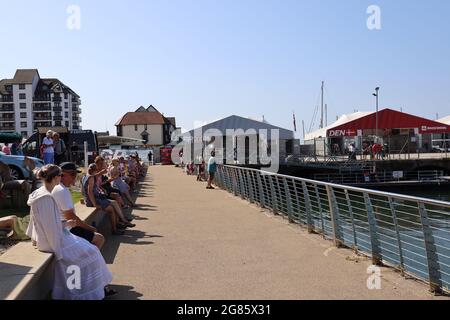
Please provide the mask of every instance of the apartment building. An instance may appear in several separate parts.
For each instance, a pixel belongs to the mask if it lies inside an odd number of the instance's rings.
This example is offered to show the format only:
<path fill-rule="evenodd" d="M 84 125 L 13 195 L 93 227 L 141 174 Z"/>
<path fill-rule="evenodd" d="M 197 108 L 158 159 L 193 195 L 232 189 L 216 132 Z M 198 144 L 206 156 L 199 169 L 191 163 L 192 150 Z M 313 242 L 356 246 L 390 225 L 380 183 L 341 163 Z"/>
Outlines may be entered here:
<path fill-rule="evenodd" d="M 71 130 L 81 130 L 81 121 L 80 96 L 58 79 L 45 79 L 41 78 L 37 69 L 20 69 L 16 71 L 13 79 L 6 79 L 0 80 L 0 132 L 20 132 L 24 138 L 28 137 L 39 127 L 65 127 Z"/>

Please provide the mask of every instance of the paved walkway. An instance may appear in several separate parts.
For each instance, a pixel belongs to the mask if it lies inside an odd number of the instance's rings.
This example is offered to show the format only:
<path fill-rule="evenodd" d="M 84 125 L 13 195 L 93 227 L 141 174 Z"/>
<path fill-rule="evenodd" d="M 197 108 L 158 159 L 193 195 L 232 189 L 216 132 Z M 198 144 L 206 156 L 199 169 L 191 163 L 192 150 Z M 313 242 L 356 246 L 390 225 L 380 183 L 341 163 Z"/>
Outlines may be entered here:
<path fill-rule="evenodd" d="M 391 269 L 382 268 L 381 290 L 367 290 L 369 260 L 354 256 L 351 250 L 334 248 L 331 242 L 324 240 L 318 235 L 311 235 L 298 226 L 289 224 L 283 219 L 220 190 L 206 190 L 204 183 L 195 182 L 195 177 L 184 175 L 180 169 L 169 166 L 153 166 L 143 185 L 138 202 L 141 206 L 132 213 L 138 216 L 135 229 L 127 231 L 126 236 L 109 238 L 104 253 L 114 277 L 114 285 L 120 292 L 116 299 L 308 299 L 433 299 L 426 285 L 414 280 L 407 280 Z"/>

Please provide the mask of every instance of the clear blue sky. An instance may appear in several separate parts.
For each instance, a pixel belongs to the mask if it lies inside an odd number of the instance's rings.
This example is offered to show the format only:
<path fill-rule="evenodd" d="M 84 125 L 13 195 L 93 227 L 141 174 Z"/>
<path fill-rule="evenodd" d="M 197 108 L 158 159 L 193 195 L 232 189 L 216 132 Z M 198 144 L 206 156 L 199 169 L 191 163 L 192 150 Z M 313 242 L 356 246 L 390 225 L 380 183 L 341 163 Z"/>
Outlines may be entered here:
<path fill-rule="evenodd" d="M 434 119 L 437 112 L 442 117 L 450 113 L 450 0 L 344 0 L 291 0 L 274 1 L 242 0 L 161 0 L 97 1 L 28 0 L 18 1 L 0 0 L 0 23 L 1 49 L 0 78 L 11 78 L 17 68 L 38 68 L 42 77 L 57 77 L 82 96 L 82 127 L 102 131 L 107 127 L 115 133 L 114 123 L 127 111 L 152 104 L 167 116 L 176 116 L 179 125 L 186 129 L 192 128 L 195 121 L 207 121 L 234 114 L 245 116 L 264 116 L 271 123 L 292 129 L 292 110 L 296 112 L 298 128 L 301 132 L 301 120 L 305 120 L 308 128 L 317 102 L 321 80 L 326 81 L 326 94 L 330 121 L 338 115 L 356 110 L 374 110 L 374 97 L 370 96 L 376 86 L 380 86 L 381 107 L 398 109 Z M 371 3 L 381 7 L 382 30 L 372 32 L 366 28 L 367 8 Z M 81 31 L 71 31 L 66 28 L 67 7 L 73 3 L 81 7 Z"/>

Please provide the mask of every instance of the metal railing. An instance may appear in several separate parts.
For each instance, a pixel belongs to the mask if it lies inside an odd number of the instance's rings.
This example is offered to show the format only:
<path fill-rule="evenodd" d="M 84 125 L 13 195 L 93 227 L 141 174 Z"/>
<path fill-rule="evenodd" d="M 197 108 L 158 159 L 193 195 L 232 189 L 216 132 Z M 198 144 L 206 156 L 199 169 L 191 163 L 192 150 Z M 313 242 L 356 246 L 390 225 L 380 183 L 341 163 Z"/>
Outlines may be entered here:
<path fill-rule="evenodd" d="M 444 175 L 444 171 L 434 170 L 421 170 L 417 171 L 383 171 L 374 173 L 368 172 L 364 173 L 364 172 L 324 174 L 314 174 L 314 180 L 322 181 L 341 184 L 353 184 L 376 183 L 399 182 L 413 181 L 415 182 L 436 181 L 440 181 Z"/>
<path fill-rule="evenodd" d="M 284 216 L 291 222 L 307 226 L 309 232 L 316 232 L 334 241 L 335 245 L 353 248 L 356 252 L 368 255 L 372 258 L 373 263 L 377 265 L 384 263 L 416 278 L 428 282 L 432 292 L 450 292 L 450 203 L 428 199 L 358 188 L 288 176 L 248 168 L 220 165 L 215 179 L 218 186 L 234 194 L 271 210 L 276 214 Z"/>

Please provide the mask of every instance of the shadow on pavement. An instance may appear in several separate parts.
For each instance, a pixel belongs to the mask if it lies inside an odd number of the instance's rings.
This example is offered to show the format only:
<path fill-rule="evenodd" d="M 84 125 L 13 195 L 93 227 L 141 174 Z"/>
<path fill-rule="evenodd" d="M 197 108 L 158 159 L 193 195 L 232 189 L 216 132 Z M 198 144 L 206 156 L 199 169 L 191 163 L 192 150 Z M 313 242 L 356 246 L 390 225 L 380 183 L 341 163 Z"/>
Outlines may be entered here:
<path fill-rule="evenodd" d="M 146 245 L 151 245 L 155 243 L 147 240 L 154 238 L 164 238 L 160 235 L 152 235 L 138 230 L 130 229 L 126 230 L 124 235 L 120 236 L 112 236 L 107 239 L 106 245 L 102 248 L 102 253 L 107 264 L 113 264 L 119 248 L 121 244 L 130 244 L 139 246 Z"/>

